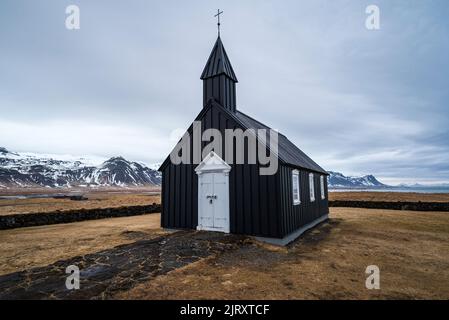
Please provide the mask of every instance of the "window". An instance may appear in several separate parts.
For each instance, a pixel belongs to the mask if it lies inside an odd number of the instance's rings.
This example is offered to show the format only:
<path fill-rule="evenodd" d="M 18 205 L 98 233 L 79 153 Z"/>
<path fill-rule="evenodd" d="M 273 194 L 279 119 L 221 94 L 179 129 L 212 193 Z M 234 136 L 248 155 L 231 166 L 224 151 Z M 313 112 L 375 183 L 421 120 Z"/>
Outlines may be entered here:
<path fill-rule="evenodd" d="M 309 181 L 310 197 L 310 201 L 313 202 L 315 201 L 315 197 L 314 182 L 314 177 L 313 173 L 310 173 L 309 176 Z"/>
<path fill-rule="evenodd" d="M 320 183 L 321 195 L 321 199 L 324 200 L 325 198 L 324 183 L 324 176 L 321 175 L 320 178 Z"/>
<path fill-rule="evenodd" d="M 299 171 L 297 170 L 293 170 L 292 173 L 292 191 L 293 201 L 293 205 L 297 205 L 300 204 L 300 192 L 299 175 Z"/>

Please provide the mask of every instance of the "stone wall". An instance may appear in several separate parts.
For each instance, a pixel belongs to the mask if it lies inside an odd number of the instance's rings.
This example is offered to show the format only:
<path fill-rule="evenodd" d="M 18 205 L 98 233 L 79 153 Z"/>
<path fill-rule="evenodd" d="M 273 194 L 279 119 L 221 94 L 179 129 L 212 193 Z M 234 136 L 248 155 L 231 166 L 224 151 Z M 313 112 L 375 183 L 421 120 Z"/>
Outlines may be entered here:
<path fill-rule="evenodd" d="M 39 213 L 17 214 L 0 216 L 0 230 L 17 228 L 35 226 L 74 222 L 79 221 L 99 219 L 115 217 L 122 217 L 147 214 L 161 211 L 161 205 L 154 203 L 152 205 L 138 206 L 131 206 L 112 208 L 84 209 Z"/>
<path fill-rule="evenodd" d="M 376 201 L 362 201 L 340 200 L 329 201 L 329 207 L 347 207 L 366 208 L 377 209 L 400 210 L 425 211 L 449 211 L 449 203 L 435 202 L 398 202 Z"/>
<path fill-rule="evenodd" d="M 161 205 L 154 203 L 152 205 L 140 206 L 131 206 L 112 208 L 90 209 L 85 209 L 62 211 L 40 213 L 18 214 L 0 216 L 0 230 L 36 226 L 74 222 L 87 220 L 91 220 L 115 217 L 122 217 L 147 214 L 152 213 L 161 212 Z M 449 203 L 431 202 L 397 202 L 375 201 L 356 201 L 334 200 L 329 202 L 329 207 L 349 207 L 377 209 L 398 210 L 427 211 L 444 211 L 449 212 Z"/>

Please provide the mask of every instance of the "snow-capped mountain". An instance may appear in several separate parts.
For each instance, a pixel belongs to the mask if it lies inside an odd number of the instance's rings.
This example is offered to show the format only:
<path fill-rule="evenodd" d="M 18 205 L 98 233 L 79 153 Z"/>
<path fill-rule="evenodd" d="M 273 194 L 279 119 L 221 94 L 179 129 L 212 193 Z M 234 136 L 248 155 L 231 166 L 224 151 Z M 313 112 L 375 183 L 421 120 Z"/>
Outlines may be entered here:
<path fill-rule="evenodd" d="M 161 182 L 161 174 L 156 170 L 161 164 L 146 165 L 142 163 L 128 161 L 122 157 L 114 157 L 109 159 L 86 157 L 75 157 L 67 155 L 58 155 L 8 152 L 6 148 L 0 147 L 0 189 L 12 187 L 97 187 L 122 187 L 145 186 L 159 186 Z M 388 186 L 380 182 L 372 175 L 368 175 L 360 177 L 349 177 L 337 172 L 329 171 L 329 188 L 382 188 Z"/>
<path fill-rule="evenodd" d="M 380 182 L 372 175 L 367 175 L 359 177 L 344 176 L 342 173 L 329 171 L 329 175 L 328 182 L 329 188 L 375 188 L 375 187 L 379 188 L 388 187 L 388 186 Z"/>
<path fill-rule="evenodd" d="M 39 187 L 112 186 L 124 187 L 133 186 L 144 186 L 148 185 L 157 186 L 161 184 L 161 174 L 155 170 L 149 168 L 142 163 L 132 162 L 128 161 L 121 157 L 114 157 L 103 162 L 98 159 L 82 158 L 76 158 L 68 156 L 63 156 L 59 159 L 53 155 L 45 155 L 26 153 L 16 153 L 0 147 L 0 188 L 17 187 Z"/>

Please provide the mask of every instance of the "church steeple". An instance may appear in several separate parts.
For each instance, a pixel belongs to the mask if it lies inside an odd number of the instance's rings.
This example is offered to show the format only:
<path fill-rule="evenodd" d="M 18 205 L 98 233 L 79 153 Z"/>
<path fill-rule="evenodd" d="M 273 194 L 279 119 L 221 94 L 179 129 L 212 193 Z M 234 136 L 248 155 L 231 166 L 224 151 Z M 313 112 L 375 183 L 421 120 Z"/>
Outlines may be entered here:
<path fill-rule="evenodd" d="M 212 98 L 219 102 L 224 107 L 233 112 L 236 112 L 236 94 L 235 85 L 238 81 L 232 67 L 221 40 L 220 35 L 218 37 L 201 76 L 201 80 L 203 80 L 203 105 L 206 106 L 207 102 Z"/>

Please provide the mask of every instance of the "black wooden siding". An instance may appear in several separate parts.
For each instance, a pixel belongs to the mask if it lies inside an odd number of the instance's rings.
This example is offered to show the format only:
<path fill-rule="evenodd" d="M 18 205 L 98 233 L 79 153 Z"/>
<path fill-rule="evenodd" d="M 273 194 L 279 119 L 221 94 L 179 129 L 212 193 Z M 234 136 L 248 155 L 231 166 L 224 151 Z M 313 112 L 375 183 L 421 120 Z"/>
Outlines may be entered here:
<path fill-rule="evenodd" d="M 229 176 L 230 194 L 230 233 L 244 234 L 280 238 L 284 237 L 303 225 L 327 213 L 327 187 L 325 183 L 326 200 L 321 200 L 320 193 L 319 174 L 315 173 L 315 202 L 311 204 L 309 198 L 308 171 L 300 170 L 301 202 L 299 206 L 292 206 L 292 193 L 291 168 L 279 164 L 279 170 L 275 175 L 267 176 L 259 175 L 259 164 L 232 164 Z M 196 228 L 198 221 L 198 178 L 194 170 L 197 164 L 187 165 L 174 165 L 170 163 L 162 170 L 162 214 L 161 223 L 164 228 L 184 228 L 191 229 Z M 235 121 L 219 108 L 212 106 L 201 119 L 203 131 L 209 128 L 215 128 L 221 131 L 223 138 L 225 128 L 234 129 L 239 127 Z M 222 158 L 225 159 L 224 137 L 222 143 Z M 234 146 L 234 163 L 235 161 L 235 144 Z M 248 146 L 245 142 L 245 151 Z M 190 156 L 193 157 L 193 148 Z"/>
<path fill-rule="evenodd" d="M 281 166 L 280 171 L 280 194 L 282 206 L 282 210 L 280 212 L 282 222 L 281 227 L 283 236 L 287 235 L 293 232 L 297 229 L 328 213 L 328 200 L 327 177 L 328 176 L 319 173 L 313 173 L 314 176 L 315 201 L 311 202 L 310 197 L 309 177 L 310 171 L 298 169 L 299 173 L 300 193 L 300 197 L 301 203 L 297 205 L 293 205 L 292 190 L 292 172 L 295 168 L 285 166 Z M 320 178 L 321 175 L 323 175 L 324 185 L 325 199 L 321 199 Z"/>
<path fill-rule="evenodd" d="M 224 74 L 216 77 L 209 78 L 203 81 L 203 105 L 206 106 L 210 99 L 213 98 L 217 101 L 224 107 L 234 112 L 235 112 L 236 108 L 236 87 L 235 82 L 225 75 Z"/>

